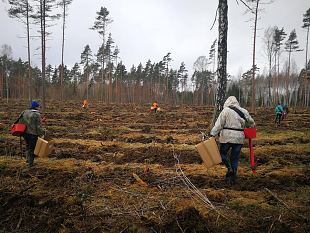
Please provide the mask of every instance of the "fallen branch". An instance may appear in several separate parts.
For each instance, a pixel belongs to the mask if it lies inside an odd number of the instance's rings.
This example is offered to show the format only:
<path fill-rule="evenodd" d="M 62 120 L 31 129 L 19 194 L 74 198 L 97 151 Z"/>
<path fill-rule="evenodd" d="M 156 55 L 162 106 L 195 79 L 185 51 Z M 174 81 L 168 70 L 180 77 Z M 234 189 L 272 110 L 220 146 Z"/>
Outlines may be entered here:
<path fill-rule="evenodd" d="M 309 221 L 309 219 L 303 215 L 299 213 L 285 203 L 284 201 L 277 197 L 278 196 L 267 188 L 263 188 L 272 196 L 287 209 L 304 220 L 307 222 Z"/>
<path fill-rule="evenodd" d="M 274 225 L 276 221 L 280 221 L 281 219 L 282 214 L 280 214 L 279 217 L 274 220 L 271 225 L 268 231 L 268 233 L 271 233 Z"/>
<path fill-rule="evenodd" d="M 178 226 L 182 233 L 185 233 L 183 229 L 181 227 L 177 219 L 176 220 L 177 226 Z"/>
<path fill-rule="evenodd" d="M 210 209 L 214 211 L 220 216 L 221 216 L 226 219 L 228 219 L 226 216 L 219 212 L 219 211 L 212 203 L 208 198 L 207 196 L 200 192 L 200 191 L 190 180 L 185 174 L 180 166 L 179 157 L 175 152 L 174 147 L 173 148 L 173 155 L 177 162 L 177 164 L 175 164 L 176 170 L 176 172 L 189 190 L 194 194 Z"/>

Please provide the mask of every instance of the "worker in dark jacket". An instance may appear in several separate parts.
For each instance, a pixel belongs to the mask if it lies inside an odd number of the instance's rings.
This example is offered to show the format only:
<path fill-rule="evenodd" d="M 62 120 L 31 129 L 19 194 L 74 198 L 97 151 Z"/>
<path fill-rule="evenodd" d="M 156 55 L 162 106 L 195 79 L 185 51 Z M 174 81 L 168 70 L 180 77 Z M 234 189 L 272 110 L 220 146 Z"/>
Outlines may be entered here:
<path fill-rule="evenodd" d="M 275 109 L 276 116 L 275 121 L 276 125 L 279 127 L 281 122 L 283 111 L 284 113 L 284 111 L 282 106 L 279 102 Z"/>
<path fill-rule="evenodd" d="M 42 121 L 40 113 L 38 109 L 40 105 L 37 101 L 32 101 L 30 109 L 25 110 L 21 113 L 19 122 L 26 125 L 26 130 L 24 134 L 23 133 L 23 137 L 26 143 L 26 154 L 27 162 L 29 166 L 33 166 L 34 158 L 34 151 L 38 137 L 43 135 L 44 132 L 41 125 L 41 121 Z"/>

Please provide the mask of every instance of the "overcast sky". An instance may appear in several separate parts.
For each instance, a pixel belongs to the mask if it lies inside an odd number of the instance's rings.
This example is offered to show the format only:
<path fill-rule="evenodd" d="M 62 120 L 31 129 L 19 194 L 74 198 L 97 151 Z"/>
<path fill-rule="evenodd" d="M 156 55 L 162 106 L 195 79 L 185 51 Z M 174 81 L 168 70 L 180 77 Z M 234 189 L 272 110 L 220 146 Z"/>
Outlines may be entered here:
<path fill-rule="evenodd" d="M 217 38 L 218 32 L 217 23 L 211 31 L 210 29 L 213 23 L 218 2 L 217 0 L 74 0 L 69 8 L 66 33 L 65 56 L 65 64 L 71 66 L 76 62 L 80 62 L 80 55 L 85 45 L 89 44 L 94 54 L 100 46 L 101 40 L 97 32 L 88 29 L 93 25 L 95 17 L 101 6 L 106 7 L 110 12 L 110 16 L 113 20 L 108 29 L 120 51 L 120 58 L 129 70 L 133 63 L 137 66 L 140 62 L 144 65 L 149 58 L 152 62 L 159 62 L 167 53 L 171 51 L 172 68 L 178 68 L 181 62 L 184 61 L 188 70 L 192 73 L 193 62 L 201 55 L 208 55 L 212 42 Z M 295 28 L 301 48 L 305 49 L 306 43 L 306 30 L 301 28 L 302 22 L 302 16 L 310 6 L 310 0 L 276 0 L 270 5 L 264 5 L 264 11 L 260 13 L 260 19 L 258 23 L 257 54 L 257 63 L 262 73 L 267 64 L 267 60 L 264 52 L 262 40 L 265 28 L 271 26 L 283 27 L 288 34 Z M 250 68 L 252 63 L 252 34 L 250 18 L 249 14 L 244 15 L 245 7 L 241 4 L 237 5 L 236 0 L 228 0 L 229 7 L 228 46 L 228 72 L 232 75 L 237 75 L 240 70 L 244 72 Z M 26 39 L 20 38 L 26 34 L 22 24 L 7 16 L 8 5 L 1 0 L 0 5 L 0 45 L 5 44 L 12 46 L 14 59 L 20 57 L 25 61 L 27 58 Z M 48 43 L 47 60 L 47 64 L 58 65 L 61 61 L 61 22 L 59 19 L 50 30 L 52 34 Z M 32 41 L 32 59 L 35 66 L 40 64 L 40 54 L 35 50 L 39 45 L 39 41 Z M 305 51 L 292 55 L 299 69 L 305 65 Z M 282 53 L 282 63 L 286 58 L 288 53 Z M 33 27 L 33 34 L 37 29 Z"/>

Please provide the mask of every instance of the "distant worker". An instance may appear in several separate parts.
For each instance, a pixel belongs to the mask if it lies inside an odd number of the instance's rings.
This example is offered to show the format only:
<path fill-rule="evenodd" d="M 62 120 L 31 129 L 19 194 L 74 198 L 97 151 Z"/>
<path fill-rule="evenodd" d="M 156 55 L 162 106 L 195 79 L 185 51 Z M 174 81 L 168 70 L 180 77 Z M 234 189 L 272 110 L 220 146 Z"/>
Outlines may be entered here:
<path fill-rule="evenodd" d="M 242 146 L 245 138 L 243 128 L 248 127 L 254 127 L 255 123 L 254 121 L 246 109 L 241 108 L 235 96 L 231 96 L 224 102 L 224 108 L 220 114 L 215 124 L 210 133 L 211 136 L 217 136 L 220 132 L 219 142 L 220 140 L 220 152 L 222 159 L 222 161 L 227 168 L 226 179 L 230 184 L 235 184 L 236 179 L 237 175 L 238 162 Z M 231 150 L 231 154 L 230 159 L 226 156 L 230 148 Z M 244 118 L 247 120 L 245 122 Z"/>
<path fill-rule="evenodd" d="M 32 101 L 30 109 L 28 109 L 22 112 L 19 119 L 19 122 L 26 125 L 26 130 L 24 134 L 23 133 L 23 137 L 26 143 L 26 156 L 27 162 L 30 167 L 33 166 L 34 160 L 34 156 L 35 158 L 34 152 L 37 140 L 38 140 L 38 136 L 42 136 L 44 133 L 41 124 L 42 121 L 40 112 L 38 110 L 40 106 L 38 102 L 36 101 Z"/>
<path fill-rule="evenodd" d="M 89 105 L 89 103 L 87 99 L 84 99 L 82 108 L 87 109 Z"/>
<path fill-rule="evenodd" d="M 284 111 L 282 106 L 279 102 L 275 109 L 276 116 L 275 121 L 275 122 L 277 126 L 278 127 L 279 127 L 281 122 L 283 111 L 284 113 Z"/>
<path fill-rule="evenodd" d="M 154 101 L 154 102 L 151 107 L 151 111 L 154 111 L 155 114 L 159 109 L 159 107 L 157 101 Z"/>

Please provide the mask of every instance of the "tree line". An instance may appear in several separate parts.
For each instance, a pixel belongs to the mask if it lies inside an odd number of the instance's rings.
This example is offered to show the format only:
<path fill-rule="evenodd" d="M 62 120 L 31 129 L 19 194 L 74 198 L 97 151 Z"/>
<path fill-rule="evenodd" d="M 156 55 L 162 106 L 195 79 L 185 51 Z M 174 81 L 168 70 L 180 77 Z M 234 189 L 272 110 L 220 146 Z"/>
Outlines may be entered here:
<path fill-rule="evenodd" d="M 28 61 L 11 59 L 12 49 L 7 45 L 3 45 L 0 54 L 0 98 L 26 98 L 30 99 L 41 98 L 45 103 L 45 98 L 52 99 L 93 99 L 108 103 L 141 103 L 150 102 L 155 100 L 169 104 L 217 105 L 216 101 L 230 94 L 237 96 L 243 105 L 256 106 L 272 106 L 280 101 L 289 105 L 309 107 L 309 85 L 310 69 L 307 54 L 310 19 L 310 8 L 304 13 L 302 27 L 307 30 L 306 62 L 302 71 L 292 70 L 291 53 L 302 51 L 299 46 L 295 29 L 287 36 L 284 28 L 270 27 L 265 30 L 264 37 L 265 53 L 268 60 L 268 74 L 256 75 L 260 69 L 255 64 L 255 48 L 254 46 L 253 64 L 251 69 L 234 77 L 226 74 L 226 63 L 222 65 L 221 51 L 227 49 L 221 35 L 212 44 L 208 56 L 199 56 L 193 65 L 194 71 L 190 78 L 183 61 L 176 70 L 171 67 L 172 56 L 169 51 L 160 61 L 153 62 L 149 60 L 144 64 L 133 65 L 128 70 L 119 58 L 120 50 L 113 40 L 112 34 L 108 33 L 107 26 L 113 22 L 107 8 L 103 7 L 97 12 L 94 23 L 89 29 L 98 32 L 101 38 L 98 50 L 93 52 L 89 45 L 85 45 L 79 60 L 71 67 L 65 66 L 65 32 L 68 7 L 73 0 L 9 0 L 10 7 L 8 11 L 9 16 L 17 19 L 26 25 Z M 51 36 L 48 30 L 51 21 L 62 19 L 62 48 L 60 65 L 54 67 L 45 63 L 46 38 Z M 31 65 L 30 59 L 31 37 L 30 24 L 38 25 L 41 39 L 41 68 Z M 281 70 L 280 57 L 284 56 L 283 52 L 287 52 L 287 61 L 283 64 Z M 256 19 L 259 1 L 250 1 L 256 8 L 249 8 L 254 10 Z M 226 20 L 219 22 L 219 31 L 226 27 L 228 23 Z M 225 9 L 224 1 L 219 0 L 219 9 Z M 219 11 L 219 20 L 224 19 Z M 219 93 L 219 88 L 224 90 Z M 224 75 L 224 79 L 219 78 Z"/>

